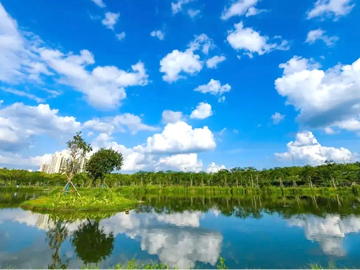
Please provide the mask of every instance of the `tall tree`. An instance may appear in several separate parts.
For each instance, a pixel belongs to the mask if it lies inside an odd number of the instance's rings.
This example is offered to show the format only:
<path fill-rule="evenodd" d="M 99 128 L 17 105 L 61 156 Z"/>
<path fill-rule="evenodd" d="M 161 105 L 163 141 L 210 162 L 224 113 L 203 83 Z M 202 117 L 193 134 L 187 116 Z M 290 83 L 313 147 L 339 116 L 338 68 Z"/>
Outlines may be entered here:
<path fill-rule="evenodd" d="M 62 171 L 66 174 L 67 180 L 68 181 L 66 187 L 65 185 L 65 189 L 71 184 L 74 188 L 79 196 L 80 196 L 73 183 L 72 180 L 76 174 L 80 172 L 82 165 L 82 163 L 86 161 L 86 154 L 93 150 L 89 143 L 88 145 L 82 137 L 80 132 L 78 132 L 73 138 L 73 139 L 67 142 L 67 145 L 70 158 L 62 165 Z"/>
<path fill-rule="evenodd" d="M 123 163 L 123 159 L 122 154 L 112 149 L 106 149 L 102 148 L 91 156 L 89 160 L 86 165 L 86 170 L 89 176 L 92 180 L 95 186 L 96 180 L 100 179 L 103 184 L 104 180 L 107 174 L 110 174 L 112 171 L 121 169 Z"/>

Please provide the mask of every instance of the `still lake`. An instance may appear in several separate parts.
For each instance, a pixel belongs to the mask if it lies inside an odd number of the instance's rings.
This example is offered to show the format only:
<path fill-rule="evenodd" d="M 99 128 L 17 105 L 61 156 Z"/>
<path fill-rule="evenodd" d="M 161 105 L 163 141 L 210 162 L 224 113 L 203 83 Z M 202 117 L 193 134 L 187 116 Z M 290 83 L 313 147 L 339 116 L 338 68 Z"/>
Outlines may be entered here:
<path fill-rule="evenodd" d="M 332 261 L 338 266 L 347 266 L 360 269 L 360 206 L 358 198 L 326 198 L 306 197 L 267 199 L 258 197 L 244 198 L 214 198 L 202 197 L 192 198 L 188 197 L 176 198 L 163 197 L 141 198 L 146 201 L 136 209 L 127 213 L 123 212 L 101 217 L 101 212 L 96 220 L 88 219 L 64 218 L 63 216 L 38 214 L 25 211 L 18 207 L 21 201 L 36 196 L 36 194 L 14 193 L 0 193 L 1 204 L 0 215 L 0 268 L 41 268 L 56 267 L 79 268 L 85 264 L 99 264 L 99 268 L 108 268 L 118 263 L 125 262 L 134 258 L 141 262 L 162 262 L 170 267 L 189 268 L 215 268 L 220 257 L 224 257 L 228 268 L 308 268 L 310 263 L 319 263 L 325 266 Z"/>

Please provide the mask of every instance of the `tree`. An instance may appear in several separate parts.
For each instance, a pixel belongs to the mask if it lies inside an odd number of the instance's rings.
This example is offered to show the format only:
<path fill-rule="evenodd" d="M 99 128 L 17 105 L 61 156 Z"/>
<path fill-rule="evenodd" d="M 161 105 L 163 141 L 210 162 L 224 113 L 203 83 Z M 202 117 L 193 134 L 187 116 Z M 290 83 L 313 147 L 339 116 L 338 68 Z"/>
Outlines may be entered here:
<path fill-rule="evenodd" d="M 76 174 L 80 172 L 81 168 L 81 162 L 85 162 L 86 154 L 92 151 L 92 147 L 84 141 L 84 140 L 81 135 L 81 132 L 78 132 L 73 138 L 73 139 L 67 142 L 67 145 L 70 158 L 66 160 L 62 166 L 62 173 L 63 171 L 66 175 L 67 179 L 67 184 L 64 189 L 65 189 L 70 186 L 70 184 L 73 186 L 79 196 L 81 196 L 80 195 L 77 190 L 72 181 L 72 180 Z"/>
<path fill-rule="evenodd" d="M 86 165 L 86 171 L 93 182 L 93 185 L 95 185 L 97 179 L 100 179 L 103 184 L 104 180 L 107 174 L 110 174 L 112 171 L 121 169 L 123 163 L 123 159 L 122 154 L 112 149 L 106 149 L 102 148 L 91 156 L 89 160 Z"/>

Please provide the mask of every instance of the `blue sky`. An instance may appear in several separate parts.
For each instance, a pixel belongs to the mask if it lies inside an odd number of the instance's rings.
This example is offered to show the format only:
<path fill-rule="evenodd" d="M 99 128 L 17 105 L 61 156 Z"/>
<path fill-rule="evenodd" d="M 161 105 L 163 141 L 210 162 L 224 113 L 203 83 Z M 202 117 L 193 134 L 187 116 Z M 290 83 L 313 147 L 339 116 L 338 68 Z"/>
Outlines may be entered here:
<path fill-rule="evenodd" d="M 0 155 L 0 167 L 36 169 L 54 153 L 65 149 L 65 142 L 80 130 L 95 149 L 102 147 L 112 147 L 124 153 L 124 171 L 151 170 L 200 170 L 215 171 L 221 168 L 253 166 L 260 168 L 298 164 L 318 165 L 329 159 L 340 162 L 357 160 L 360 104 L 360 66 L 359 53 L 360 37 L 356 34 L 360 16 L 359 5 L 353 0 L 286 1 L 248 0 L 188 0 L 160 1 L 122 0 L 36 1 L 0 0 Z"/>

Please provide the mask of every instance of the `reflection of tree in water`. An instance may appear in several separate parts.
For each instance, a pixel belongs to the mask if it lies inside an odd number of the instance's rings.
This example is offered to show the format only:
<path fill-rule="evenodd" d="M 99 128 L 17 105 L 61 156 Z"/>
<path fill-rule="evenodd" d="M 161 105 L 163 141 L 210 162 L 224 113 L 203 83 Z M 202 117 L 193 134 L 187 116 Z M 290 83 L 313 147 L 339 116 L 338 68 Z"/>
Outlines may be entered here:
<path fill-rule="evenodd" d="M 326 216 L 326 214 L 339 214 L 343 216 L 354 214 L 360 215 L 360 204 L 357 198 L 349 195 L 345 196 L 324 197 L 314 196 L 307 197 L 305 196 L 292 196 L 286 197 L 281 195 L 276 197 L 276 193 L 274 196 L 231 196 L 216 197 L 204 196 L 184 197 L 168 196 L 156 197 L 150 196 L 142 199 L 146 201 L 136 209 L 136 213 L 149 213 L 153 211 L 160 214 L 180 213 L 186 211 L 199 211 L 205 213 L 212 209 L 216 209 L 226 216 L 235 216 L 241 218 L 253 217 L 254 218 L 261 218 L 264 213 L 272 214 L 277 213 L 288 219 L 293 215 L 304 214 L 313 214 L 319 216 Z"/>
<path fill-rule="evenodd" d="M 103 260 L 113 252 L 114 237 L 113 232 L 108 235 L 104 232 L 102 228 L 99 228 L 99 221 L 92 221 L 88 220 L 87 222 L 79 226 L 78 230 L 74 232 L 72 237 L 71 242 L 74 247 L 75 251 L 80 259 L 82 259 L 85 264 L 90 263 L 98 263 Z"/>
<path fill-rule="evenodd" d="M 54 221 L 54 226 L 46 232 L 48 242 L 50 249 L 54 250 L 55 251 L 53 255 L 52 256 L 52 264 L 48 265 L 49 270 L 50 269 L 66 269 L 68 261 L 64 262 L 62 262 L 60 255 L 60 248 L 62 244 L 66 239 L 68 236 L 68 231 L 66 227 L 66 223 L 62 220 L 52 220 L 53 223 Z"/>

